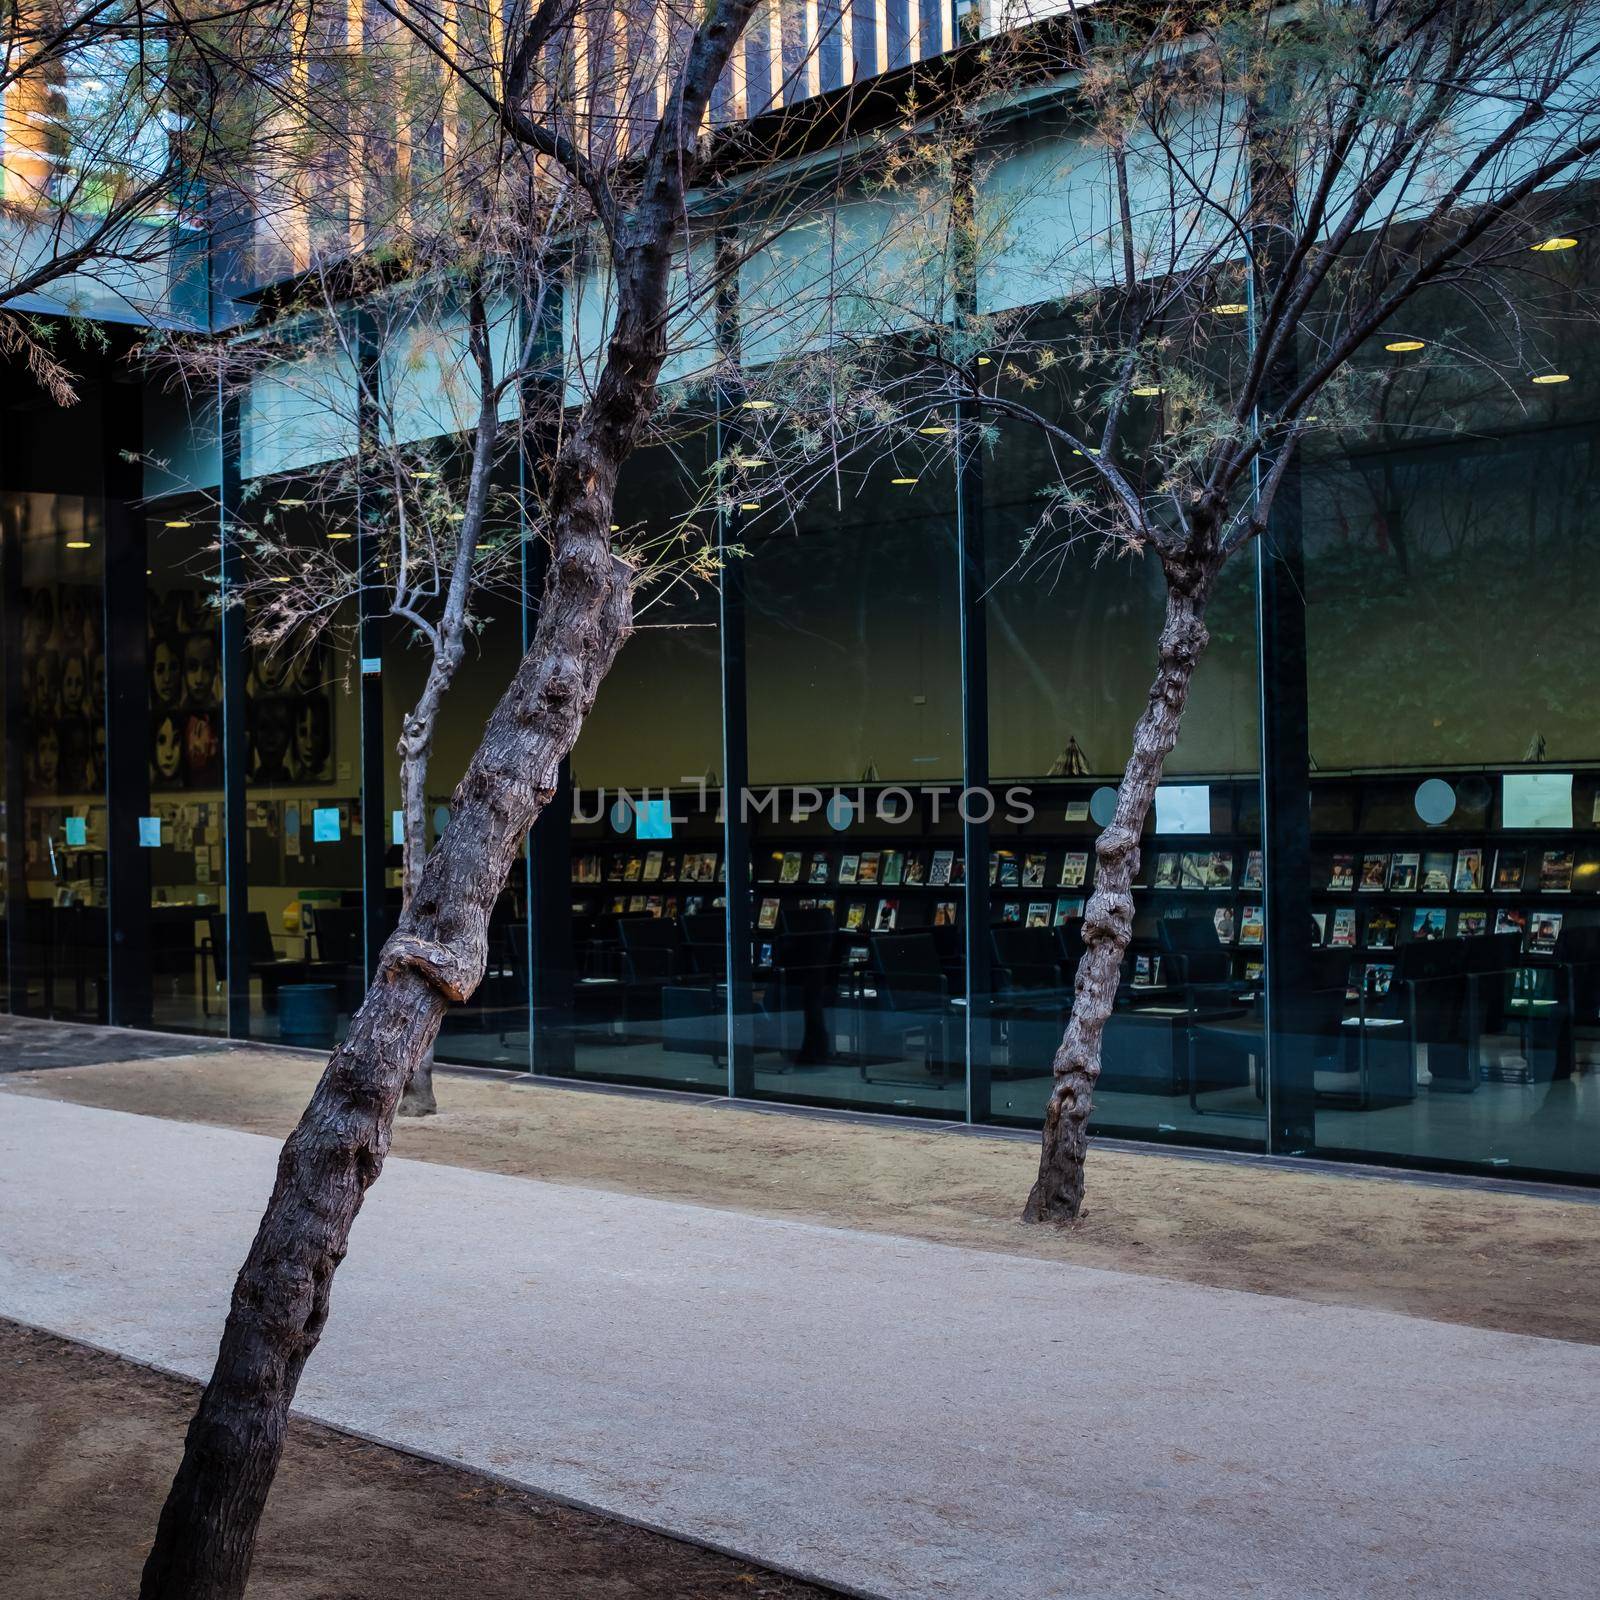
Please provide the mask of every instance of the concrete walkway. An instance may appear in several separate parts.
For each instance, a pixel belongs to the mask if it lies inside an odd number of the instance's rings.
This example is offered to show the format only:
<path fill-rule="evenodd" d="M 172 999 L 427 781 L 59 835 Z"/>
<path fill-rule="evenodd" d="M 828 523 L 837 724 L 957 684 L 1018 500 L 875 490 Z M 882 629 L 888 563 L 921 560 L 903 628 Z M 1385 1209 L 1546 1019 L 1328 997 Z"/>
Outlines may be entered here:
<path fill-rule="evenodd" d="M 1600 1349 L 1224 1291 L 392 1159 L 359 1220 L 324 1340 L 305 1373 L 298 1409 L 331 1423 L 446 1458 L 872 1595 L 1019 1600 L 1053 1598 L 1442 1596 L 1454 1600 L 1592 1600 L 1600 1564 Z M 0 1313 L 198 1377 L 208 1373 L 231 1283 L 270 1185 L 277 1146 L 253 1135 L 0 1094 Z"/>

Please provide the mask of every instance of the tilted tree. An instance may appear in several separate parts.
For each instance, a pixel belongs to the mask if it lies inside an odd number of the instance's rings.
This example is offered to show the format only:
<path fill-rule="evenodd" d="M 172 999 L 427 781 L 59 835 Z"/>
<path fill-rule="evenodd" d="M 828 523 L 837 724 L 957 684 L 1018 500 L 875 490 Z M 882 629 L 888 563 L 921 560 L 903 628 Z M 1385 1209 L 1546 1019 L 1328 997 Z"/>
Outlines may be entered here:
<path fill-rule="evenodd" d="M 951 228 L 925 252 L 947 275 L 939 314 L 849 337 L 786 373 L 787 433 L 772 446 L 784 482 L 814 482 L 850 451 L 981 453 L 1002 424 L 1034 433 L 1056 473 L 1015 563 L 1049 572 L 1072 545 L 1158 564 L 1166 593 L 1154 675 L 1097 854 L 1070 1019 L 1055 1059 L 1039 1168 L 1024 1220 L 1069 1223 L 1083 1207 L 1087 1123 L 1132 922 L 1141 835 L 1210 638 L 1206 616 L 1226 567 L 1269 529 L 1306 437 L 1360 428 L 1405 359 L 1480 390 L 1485 379 L 1527 398 L 1576 320 L 1593 323 L 1595 308 L 1572 264 L 1591 255 L 1588 188 L 1600 147 L 1600 8 L 1583 0 L 1504 5 L 1485 0 L 1309 0 L 1292 6 L 1229 0 L 1214 7 L 1105 5 L 1071 9 L 1057 44 L 1037 40 L 1019 69 L 1038 80 L 1070 74 L 1073 130 L 1054 161 L 1032 152 L 1031 178 L 989 188 L 1005 135 L 982 142 L 1004 95 L 968 109 L 975 137 L 952 187 Z M 999 272 L 1024 275 L 1040 304 L 1032 310 L 982 313 L 976 286 Z M 1457 323 L 1421 339 L 1415 331 L 1447 294 Z M 1080 202 L 1028 209 L 1044 193 Z M 880 298 L 905 304 L 886 279 Z"/>

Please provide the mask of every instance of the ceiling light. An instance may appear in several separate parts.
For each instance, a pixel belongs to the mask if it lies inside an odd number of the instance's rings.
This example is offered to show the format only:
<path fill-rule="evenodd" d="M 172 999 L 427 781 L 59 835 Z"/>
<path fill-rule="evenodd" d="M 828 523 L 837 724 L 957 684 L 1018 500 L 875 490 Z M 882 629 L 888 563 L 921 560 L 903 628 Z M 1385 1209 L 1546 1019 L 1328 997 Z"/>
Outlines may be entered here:
<path fill-rule="evenodd" d="M 753 457 L 741 458 L 735 457 L 735 464 L 742 469 L 752 469 L 767 466 L 765 458 Z"/>
<path fill-rule="evenodd" d="M 1553 385 L 1565 383 L 1570 381 L 1570 375 L 1565 373 L 1547 373 L 1538 375 L 1532 377 L 1531 382 L 1536 385 Z"/>
<path fill-rule="evenodd" d="M 272 582 L 279 584 L 289 584 L 292 580 L 290 576 L 273 576 Z"/>
<path fill-rule="evenodd" d="M 949 433 L 949 428 L 943 425 L 932 424 L 918 429 L 919 434 L 932 437 L 942 436 Z"/>
<path fill-rule="evenodd" d="M 1079 449 L 1073 449 L 1072 454 L 1076 456 L 1083 456 L 1086 454 L 1090 456 L 1098 457 L 1103 453 L 1100 449 L 1091 447 L 1087 452 Z"/>
<path fill-rule="evenodd" d="M 621 525 L 613 522 L 609 526 L 609 530 L 612 532 L 620 531 Z"/>
<path fill-rule="evenodd" d="M 976 365 L 980 367 L 993 364 L 990 357 L 983 355 L 979 355 L 976 359 Z"/>
<path fill-rule="evenodd" d="M 164 526 L 169 529 L 188 529 L 192 527 L 192 522 L 185 520 L 177 519 L 165 521 Z"/>
<path fill-rule="evenodd" d="M 1131 394 L 1137 397 L 1153 397 L 1162 395 L 1165 391 L 1160 384 L 1146 384 L 1133 387 Z"/>
<path fill-rule="evenodd" d="M 914 486 L 919 480 L 913 477 L 896 477 L 891 479 L 891 484 L 899 486 Z"/>
<path fill-rule="evenodd" d="M 91 541 L 80 539 L 66 541 L 66 548 L 70 550 L 85 550 L 91 548 Z"/>
<path fill-rule="evenodd" d="M 1386 351 L 1396 353 L 1403 353 L 1412 352 L 1424 348 L 1426 342 L 1419 339 L 1401 339 L 1387 342 L 1384 347 Z"/>
<path fill-rule="evenodd" d="M 447 513 L 447 520 L 454 522 L 459 522 L 464 520 L 465 515 L 464 511 L 458 510 Z"/>
<path fill-rule="evenodd" d="M 326 536 L 329 540 L 350 540 L 353 536 L 349 531 L 337 530 L 329 530 Z"/>
<path fill-rule="evenodd" d="M 760 510 L 760 501 L 747 501 L 741 503 L 739 509 L 747 512 Z"/>
<path fill-rule="evenodd" d="M 1210 308 L 1213 314 L 1221 316 L 1236 316 L 1245 314 L 1248 309 L 1247 303 L 1228 302 L 1216 304 Z"/>
<path fill-rule="evenodd" d="M 1530 247 L 1534 252 L 1543 253 L 1550 253 L 1568 250 L 1577 247 L 1578 239 L 1568 236 L 1551 236 Z"/>
<path fill-rule="evenodd" d="M 426 469 L 419 469 L 412 474 L 415 478 L 423 480 L 435 478 L 437 475 L 435 471 Z"/>
<path fill-rule="evenodd" d="M 295 508 L 304 507 L 307 503 L 304 499 L 298 498 L 283 498 L 278 502 L 280 506 Z"/>
<path fill-rule="evenodd" d="M 746 399 L 742 404 L 742 409 L 750 411 L 762 411 L 773 408 L 775 403 L 768 399 Z"/>

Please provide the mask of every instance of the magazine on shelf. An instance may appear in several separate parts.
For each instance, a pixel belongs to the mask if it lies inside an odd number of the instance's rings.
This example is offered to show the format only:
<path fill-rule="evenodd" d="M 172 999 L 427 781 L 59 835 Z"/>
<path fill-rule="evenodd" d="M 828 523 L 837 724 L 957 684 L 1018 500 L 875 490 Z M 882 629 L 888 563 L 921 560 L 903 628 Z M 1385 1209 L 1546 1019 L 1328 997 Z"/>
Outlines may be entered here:
<path fill-rule="evenodd" d="M 937 887 L 950 885 L 954 852 L 949 850 L 935 850 L 933 854 L 932 861 L 927 880 L 929 886 Z"/>
<path fill-rule="evenodd" d="M 1369 995 L 1381 997 L 1387 995 L 1391 989 L 1395 968 L 1393 964 L 1377 963 L 1367 965 L 1365 972 L 1365 983 L 1366 991 Z"/>
<path fill-rule="evenodd" d="M 1355 876 L 1355 857 L 1349 853 L 1335 853 L 1331 860 L 1328 888 L 1331 891 L 1349 891 L 1354 888 Z"/>
<path fill-rule="evenodd" d="M 1260 890 L 1264 888 L 1264 856 L 1260 848 L 1247 851 L 1244 868 L 1239 887 L 1243 890 Z"/>
<path fill-rule="evenodd" d="M 1057 898 L 1054 909 L 1053 925 L 1059 927 L 1072 920 L 1083 918 L 1085 902 L 1083 898 Z"/>
<path fill-rule="evenodd" d="M 1224 944 L 1232 944 L 1234 936 L 1234 913 L 1232 905 L 1213 908 L 1213 920 L 1219 941 Z"/>
<path fill-rule="evenodd" d="M 1001 913 L 1001 922 L 1008 924 L 1021 922 L 1022 914 L 1022 908 L 1020 902 L 1008 901 L 1002 904 Z"/>
<path fill-rule="evenodd" d="M 886 887 L 896 887 L 902 885 L 905 860 L 904 852 L 892 849 L 883 851 L 880 872 L 880 881 Z"/>
<path fill-rule="evenodd" d="M 1203 890 L 1209 887 L 1209 853 L 1197 851 L 1184 851 L 1181 856 L 1181 878 L 1180 887 L 1185 890 Z"/>
<path fill-rule="evenodd" d="M 1431 851 L 1423 853 L 1421 867 L 1420 890 L 1426 894 L 1443 894 L 1451 892 L 1454 859 L 1450 851 Z"/>
<path fill-rule="evenodd" d="M 1415 892 L 1418 886 L 1420 855 L 1416 852 L 1397 852 L 1392 856 L 1388 886 L 1391 892 Z"/>
<path fill-rule="evenodd" d="M 1158 889 L 1178 889 L 1181 885 L 1181 856 L 1176 852 L 1162 852 L 1157 856 L 1153 888 Z"/>
<path fill-rule="evenodd" d="M 1051 919 L 1051 907 L 1049 902 L 1028 902 L 1024 924 L 1029 928 L 1049 928 Z"/>
<path fill-rule="evenodd" d="M 1574 870 L 1574 856 L 1572 850 L 1551 850 L 1543 853 L 1541 862 L 1539 888 L 1539 893 L 1566 893 L 1572 890 Z"/>
<path fill-rule="evenodd" d="M 959 852 L 952 852 L 952 859 L 950 875 L 950 882 L 952 886 L 960 886 L 965 884 L 965 856 Z"/>
<path fill-rule="evenodd" d="M 623 881 L 627 883 L 635 883 L 641 881 L 643 868 L 643 857 L 638 855 L 631 855 L 627 858 L 623 877 Z"/>
<path fill-rule="evenodd" d="M 1138 988 L 1158 987 L 1161 983 L 1161 958 L 1158 954 L 1142 953 L 1136 955 L 1133 985 Z"/>
<path fill-rule="evenodd" d="M 626 915 L 626 898 L 621 896 L 616 896 L 610 901 L 609 913 L 613 915 Z"/>
<path fill-rule="evenodd" d="M 829 882 L 830 864 L 829 856 L 824 852 L 817 852 L 812 855 L 807 882 L 813 886 L 825 885 Z"/>
<path fill-rule="evenodd" d="M 1085 885 L 1087 878 L 1088 853 L 1084 851 L 1068 851 L 1064 857 L 1057 887 L 1066 888 L 1080 888 Z"/>
<path fill-rule="evenodd" d="M 802 853 L 798 851 L 790 851 L 783 854 L 779 878 L 779 883 L 783 885 L 791 885 L 799 882 L 802 868 Z"/>
<path fill-rule="evenodd" d="M 1362 857 L 1358 890 L 1363 893 L 1379 893 L 1386 891 L 1391 859 L 1387 853 L 1368 853 Z"/>
<path fill-rule="evenodd" d="M 643 913 L 646 909 L 646 897 L 642 894 L 636 894 L 628 898 L 627 914 L 634 915 Z"/>
<path fill-rule="evenodd" d="M 1354 907 L 1345 907 L 1334 910 L 1328 942 L 1330 947 L 1341 948 L 1353 947 L 1356 941 L 1356 911 Z"/>
<path fill-rule="evenodd" d="M 1022 888 L 1041 888 L 1045 886 L 1047 859 L 1045 852 L 1030 851 L 1025 854 L 1022 870 Z"/>
<path fill-rule="evenodd" d="M 685 898 L 684 905 L 684 916 L 691 916 L 698 915 L 702 910 L 704 902 L 702 895 L 690 895 Z"/>
<path fill-rule="evenodd" d="M 1522 907 L 1501 907 L 1496 910 L 1494 931 L 1496 935 L 1515 933 L 1525 937 L 1528 927 L 1528 913 Z"/>
<path fill-rule="evenodd" d="M 902 880 L 905 886 L 921 887 L 927 882 L 927 857 L 921 852 L 907 853 Z"/>
<path fill-rule="evenodd" d="M 1453 888 L 1455 893 L 1480 893 L 1485 889 L 1484 854 L 1480 848 L 1462 848 L 1457 853 Z"/>
<path fill-rule="evenodd" d="M 1555 955 L 1563 921 L 1563 913 L 1535 909 L 1530 916 L 1527 938 L 1527 948 L 1530 953 L 1545 955 Z"/>
<path fill-rule="evenodd" d="M 1412 936 L 1414 941 L 1432 941 L 1441 940 L 1446 937 L 1447 923 L 1447 912 L 1442 908 L 1419 908 L 1413 913 Z"/>
<path fill-rule="evenodd" d="M 1456 934 L 1458 938 L 1476 937 L 1487 932 L 1489 914 L 1487 910 L 1472 909 L 1460 911 L 1457 919 Z"/>
<path fill-rule="evenodd" d="M 1003 849 L 991 852 L 989 882 L 991 886 L 997 886 L 1003 889 L 1014 889 L 1020 886 L 1020 867 L 1016 856 L 1013 851 Z"/>
<path fill-rule="evenodd" d="M 760 905 L 757 924 L 758 928 L 765 930 L 776 928 L 779 906 L 779 900 L 774 897 L 767 897 L 762 900 Z"/>
<path fill-rule="evenodd" d="M 866 921 L 867 909 L 866 903 L 862 901 L 852 901 L 847 906 L 844 925 L 845 932 L 856 932 L 862 929 Z"/>
<path fill-rule="evenodd" d="M 859 886 L 869 886 L 878 884 L 881 859 L 881 853 L 875 850 L 860 853 L 856 881 Z"/>
<path fill-rule="evenodd" d="M 1496 853 L 1493 888 L 1496 893 L 1514 893 L 1520 891 L 1524 881 L 1526 854 L 1525 850 L 1500 848 Z"/>
<path fill-rule="evenodd" d="M 645 910 L 647 915 L 653 918 L 660 919 L 663 913 L 663 898 L 659 895 L 649 895 L 646 900 Z"/>
<path fill-rule="evenodd" d="M 1247 983 L 1256 983 L 1261 981 L 1264 975 L 1264 963 L 1260 961 L 1247 961 L 1244 966 L 1244 978 Z"/>
<path fill-rule="evenodd" d="M 1259 946 L 1263 943 L 1264 931 L 1263 908 L 1258 905 L 1248 905 L 1244 907 L 1240 923 L 1239 942 L 1241 946 Z"/>
<path fill-rule="evenodd" d="M 644 859 L 642 879 L 646 882 L 657 882 L 661 879 L 664 856 L 664 852 L 658 850 L 648 852 Z"/>
<path fill-rule="evenodd" d="M 841 859 L 838 882 L 842 886 L 850 886 L 856 884 L 860 861 L 860 856 L 855 853 L 846 853 Z"/>
<path fill-rule="evenodd" d="M 935 903 L 933 917 L 933 927 L 955 927 L 958 923 L 958 915 L 957 902 L 951 901 L 940 901 Z"/>
<path fill-rule="evenodd" d="M 1212 890 L 1227 890 L 1233 888 L 1234 860 L 1233 853 L 1226 851 L 1212 851 L 1207 859 L 1206 868 L 1207 887 Z"/>
<path fill-rule="evenodd" d="M 1366 944 L 1369 949 L 1380 950 L 1396 948 L 1399 920 L 1397 908 L 1386 906 L 1377 906 L 1368 911 L 1366 922 Z"/>
<path fill-rule="evenodd" d="M 873 924 L 873 932 L 892 932 L 896 927 L 898 904 L 897 899 L 887 898 L 878 902 Z"/>

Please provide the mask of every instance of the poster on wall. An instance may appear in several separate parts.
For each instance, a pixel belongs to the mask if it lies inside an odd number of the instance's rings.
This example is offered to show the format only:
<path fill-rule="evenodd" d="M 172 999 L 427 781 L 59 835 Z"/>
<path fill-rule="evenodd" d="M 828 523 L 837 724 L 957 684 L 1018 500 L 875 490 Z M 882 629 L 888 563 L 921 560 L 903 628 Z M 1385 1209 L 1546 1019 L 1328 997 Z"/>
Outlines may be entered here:
<path fill-rule="evenodd" d="M 218 616 L 198 592 L 185 589 L 150 594 L 148 641 L 150 737 L 150 781 L 153 790 L 220 787 L 222 774 L 221 706 L 221 661 Z"/>
<path fill-rule="evenodd" d="M 291 636 L 275 647 L 249 645 L 249 669 L 246 681 L 249 745 L 246 770 L 249 784 L 323 784 L 333 780 L 333 740 L 329 650 L 325 640 L 307 632 Z"/>
<path fill-rule="evenodd" d="M 21 664 L 23 699 L 27 712 L 24 757 L 25 781 L 29 794 L 81 794 L 103 789 L 105 766 L 105 670 L 96 587 L 84 584 L 55 584 L 22 590 Z"/>

